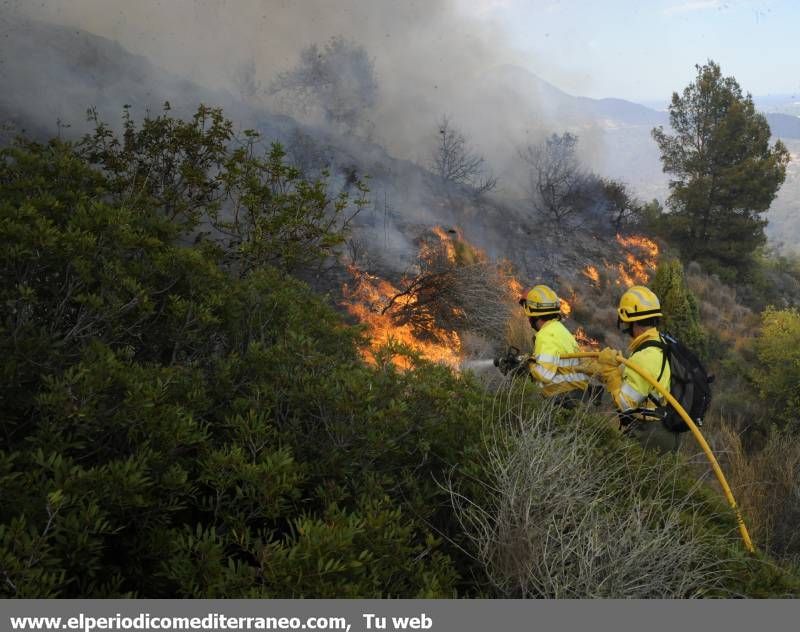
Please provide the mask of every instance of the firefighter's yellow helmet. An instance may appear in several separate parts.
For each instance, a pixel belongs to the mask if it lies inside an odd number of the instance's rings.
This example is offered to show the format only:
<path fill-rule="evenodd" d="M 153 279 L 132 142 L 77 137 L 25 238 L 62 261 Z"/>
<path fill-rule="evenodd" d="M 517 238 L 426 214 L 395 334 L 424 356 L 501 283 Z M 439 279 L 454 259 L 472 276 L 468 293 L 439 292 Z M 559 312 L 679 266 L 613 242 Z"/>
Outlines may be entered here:
<path fill-rule="evenodd" d="M 659 317 L 663 316 L 659 299 L 651 290 L 643 286 L 633 286 L 626 291 L 622 296 L 619 303 L 618 312 L 619 321 L 626 323 L 630 323 L 655 317 Z"/>
<path fill-rule="evenodd" d="M 523 307 L 527 316 L 532 317 L 537 317 L 555 314 L 560 314 L 561 310 L 560 299 L 552 289 L 545 285 L 536 285 L 530 290 L 525 298 L 520 300 L 520 303 Z"/>

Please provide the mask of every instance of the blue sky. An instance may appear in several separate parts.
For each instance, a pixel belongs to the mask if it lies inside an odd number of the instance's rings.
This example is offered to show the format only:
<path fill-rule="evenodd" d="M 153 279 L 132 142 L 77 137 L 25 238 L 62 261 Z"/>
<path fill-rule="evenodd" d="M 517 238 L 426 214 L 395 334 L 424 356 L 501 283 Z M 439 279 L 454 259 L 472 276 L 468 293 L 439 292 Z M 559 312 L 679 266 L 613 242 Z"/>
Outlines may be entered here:
<path fill-rule="evenodd" d="M 772 94 L 800 94 L 800 1 L 794 0 L 567 0 L 455 0 L 466 13 L 483 21 L 492 21 L 508 33 L 509 43 L 524 54 L 525 65 L 541 77 L 574 94 L 595 97 L 611 96 L 641 101 L 666 100 L 674 90 L 681 90 L 694 76 L 694 65 L 710 58 L 720 63 L 724 74 L 736 77 L 743 89 L 756 96 Z"/>

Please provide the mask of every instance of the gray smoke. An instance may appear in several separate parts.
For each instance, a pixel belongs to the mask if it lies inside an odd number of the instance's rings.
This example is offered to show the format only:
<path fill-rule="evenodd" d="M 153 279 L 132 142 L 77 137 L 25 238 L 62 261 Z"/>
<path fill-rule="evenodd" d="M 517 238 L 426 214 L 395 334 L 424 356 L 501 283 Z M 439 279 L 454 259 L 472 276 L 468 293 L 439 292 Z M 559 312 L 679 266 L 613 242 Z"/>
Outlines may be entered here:
<path fill-rule="evenodd" d="M 453 0 L 402 1 L 390 0 L 305 0 L 301 2 L 274 0 L 49 0 L 45 2 L 5 0 L 4 12 L 94 33 L 107 38 L 172 74 L 177 85 L 183 78 L 212 90 L 249 98 L 273 109 L 281 104 L 265 96 L 263 88 L 284 72 L 296 65 L 304 48 L 340 37 L 363 46 L 373 60 L 379 87 L 378 101 L 370 115 L 374 140 L 386 146 L 394 156 L 425 163 L 438 121 L 446 113 L 499 173 L 515 163 L 515 147 L 539 140 L 546 131 L 559 131 L 564 124 L 547 87 L 521 69 L 526 61 L 520 53 L 503 44 L 507 38 L 498 28 L 466 15 Z M 54 78 L 54 83 L 74 86 L 60 104 L 41 114 L 61 116 L 73 108 L 81 113 L 91 99 L 113 102 L 116 87 L 105 86 L 103 95 L 81 92 L 82 81 L 80 76 Z M 591 155 L 596 149 L 593 130 L 584 128 L 580 150 Z M 174 93 L 178 87 L 153 85 L 152 94 Z M 119 86 L 120 104 L 129 96 L 125 86 Z M 36 32 L 27 40 L 35 48 Z M 298 116 L 302 113 L 289 109 L 285 113 Z"/>
<path fill-rule="evenodd" d="M 592 165 L 602 164 L 607 136 L 577 98 L 570 109 L 563 106 L 570 98 L 524 69 L 528 60 L 504 43 L 508 38 L 497 27 L 464 14 L 456 0 L 286 0 L 45 0 L 6 0 L 0 6 L 0 84 L 14 88 L 0 93 L 0 120 L 24 113 L 24 123 L 52 131 L 57 120 L 73 125 L 72 133 L 79 133 L 85 108 L 95 105 L 104 121 L 117 122 L 123 104 L 130 104 L 136 118 L 170 100 L 177 115 L 189 115 L 199 102 L 223 106 L 228 117 L 243 127 L 256 125 L 268 139 L 301 140 L 293 119 L 304 122 L 308 142 L 295 143 L 289 151 L 310 148 L 300 159 L 313 166 L 335 161 L 334 178 L 354 166 L 371 174 L 372 204 L 360 217 L 361 236 L 401 269 L 414 259 L 414 237 L 435 222 L 462 226 L 468 239 L 487 249 L 491 256 L 507 256 L 510 238 L 525 244 L 534 228 L 513 224 L 504 208 L 495 207 L 494 212 L 430 193 L 430 177 L 410 162 L 429 166 L 440 120 L 446 114 L 499 179 L 498 196 L 523 199 L 526 176 L 520 169 L 519 148 L 540 142 L 544 135 L 569 129 L 580 136 L 579 154 Z M 292 101 L 270 93 L 269 86 L 296 67 L 311 45 L 323 52 L 334 37 L 364 48 L 374 69 L 378 93 L 367 101 L 371 144 L 341 135 L 331 124 L 331 112 L 316 118 Z M 526 266 L 540 271 L 540 254 L 521 247 Z"/>

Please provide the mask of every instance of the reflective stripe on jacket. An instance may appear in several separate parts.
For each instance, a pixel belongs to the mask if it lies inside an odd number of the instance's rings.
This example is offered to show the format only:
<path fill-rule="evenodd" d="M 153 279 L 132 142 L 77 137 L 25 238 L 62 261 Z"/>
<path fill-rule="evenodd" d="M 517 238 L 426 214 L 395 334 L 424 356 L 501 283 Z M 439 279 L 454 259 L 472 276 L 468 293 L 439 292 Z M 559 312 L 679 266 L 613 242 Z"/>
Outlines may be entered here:
<path fill-rule="evenodd" d="M 530 365 L 530 371 L 532 378 L 543 387 L 543 394 L 548 397 L 573 390 L 585 390 L 588 385 L 589 377 L 585 374 L 578 371 L 579 359 L 561 359 L 562 355 L 577 353 L 580 349 L 574 337 L 559 320 L 554 319 L 545 322 L 541 329 L 536 333 L 533 354 Z"/>
<path fill-rule="evenodd" d="M 624 369 L 621 386 L 618 392 L 610 392 L 619 410 L 623 412 L 637 408 L 643 408 L 652 409 L 656 407 L 650 396 L 658 401 L 660 406 L 665 403 L 663 396 L 642 377 L 636 372 L 626 366 Z M 664 369 L 662 374 L 663 353 L 662 349 L 652 346 L 638 350 L 647 341 L 660 341 L 660 335 L 657 329 L 654 327 L 649 329 L 632 341 L 628 348 L 630 360 L 649 373 L 668 391 L 670 390 L 671 373 L 669 363 L 664 363 Z"/>

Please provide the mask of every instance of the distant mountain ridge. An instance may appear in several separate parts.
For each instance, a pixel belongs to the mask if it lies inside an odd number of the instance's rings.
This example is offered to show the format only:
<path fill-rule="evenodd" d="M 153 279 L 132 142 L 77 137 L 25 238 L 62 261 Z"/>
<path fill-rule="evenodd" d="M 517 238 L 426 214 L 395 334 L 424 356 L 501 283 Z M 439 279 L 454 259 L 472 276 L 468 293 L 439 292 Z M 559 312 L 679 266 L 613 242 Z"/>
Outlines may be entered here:
<path fill-rule="evenodd" d="M 582 124 L 604 120 L 611 120 L 617 123 L 627 125 L 654 125 L 666 123 L 666 114 L 640 104 L 617 98 L 606 98 L 598 99 L 571 95 L 531 72 L 518 66 L 504 65 L 491 70 L 490 76 L 484 77 L 488 85 L 496 89 L 500 88 L 504 92 L 516 93 L 519 97 L 534 103 L 546 113 L 556 114 L 565 123 Z"/>
<path fill-rule="evenodd" d="M 496 77 L 499 82 L 507 82 L 513 84 L 522 95 L 526 94 L 535 99 L 548 110 L 561 113 L 568 119 L 575 123 L 605 120 L 628 126 L 648 126 L 669 125 L 668 113 L 664 110 L 660 110 L 628 100 L 617 98 L 594 98 L 572 95 L 521 67 L 507 65 L 499 67 L 496 71 Z M 764 112 L 774 137 L 800 139 L 800 117 L 774 112 Z"/>

